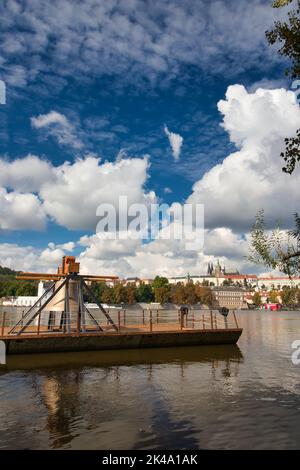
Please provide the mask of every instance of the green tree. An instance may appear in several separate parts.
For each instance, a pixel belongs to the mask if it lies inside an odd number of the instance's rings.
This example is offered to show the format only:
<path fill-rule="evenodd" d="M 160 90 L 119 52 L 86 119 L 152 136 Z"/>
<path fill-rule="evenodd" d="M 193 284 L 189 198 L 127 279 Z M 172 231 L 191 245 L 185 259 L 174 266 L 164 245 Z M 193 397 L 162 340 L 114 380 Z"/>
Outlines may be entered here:
<path fill-rule="evenodd" d="M 134 304 L 136 301 L 136 288 L 135 284 L 131 283 L 130 283 L 126 286 L 125 291 L 125 298 L 127 303 L 130 304 Z"/>
<path fill-rule="evenodd" d="M 185 303 L 185 289 L 183 284 L 181 283 L 177 283 L 176 285 L 172 286 L 170 294 L 171 298 L 171 301 L 176 304 L 181 304 Z"/>
<path fill-rule="evenodd" d="M 167 278 L 165 277 L 156 276 L 152 284 L 153 291 L 154 290 L 157 288 L 163 287 L 167 287 L 169 284 L 169 282 Z"/>
<path fill-rule="evenodd" d="M 262 302 L 260 294 L 257 292 L 255 292 L 252 299 L 253 300 L 253 304 L 257 306 L 261 305 Z"/>
<path fill-rule="evenodd" d="M 101 297 L 101 301 L 104 303 L 109 304 L 115 303 L 115 298 L 113 288 L 106 286 L 102 293 Z"/>
<path fill-rule="evenodd" d="M 197 303 L 197 298 L 195 286 L 193 283 L 188 283 L 185 287 L 185 303 L 192 305 Z"/>
<path fill-rule="evenodd" d="M 113 289 L 114 291 L 115 302 L 118 304 L 122 303 L 127 301 L 126 288 L 121 283 L 117 283 L 114 287 Z"/>
<path fill-rule="evenodd" d="M 168 279 L 164 277 L 156 276 L 152 284 L 152 286 L 155 298 L 155 301 L 161 303 L 165 303 L 169 301 L 170 299 L 170 287 Z"/>
<path fill-rule="evenodd" d="M 99 302 L 103 302 L 102 295 L 106 288 L 107 287 L 105 282 L 99 282 L 95 283 L 95 282 L 91 284 L 91 289 L 93 293 Z M 93 300 L 89 295 L 85 293 L 84 298 L 84 300 L 89 302 L 93 302 Z"/>
<path fill-rule="evenodd" d="M 162 304 L 170 301 L 170 290 L 169 286 L 163 286 L 161 287 L 157 287 L 154 292 L 155 296 L 155 301 Z"/>
<path fill-rule="evenodd" d="M 256 214 L 256 219 L 251 231 L 251 240 L 249 260 L 256 264 L 262 264 L 272 269 L 276 269 L 286 274 L 290 277 L 299 273 L 300 267 L 300 218 L 298 214 L 294 214 L 295 220 L 295 224 L 294 229 L 287 232 L 279 228 L 268 234 L 265 229 L 264 213 L 263 209 Z"/>
<path fill-rule="evenodd" d="M 268 295 L 268 301 L 274 303 L 276 303 L 278 301 L 278 297 L 279 295 L 278 291 L 274 290 L 271 290 Z"/>
<path fill-rule="evenodd" d="M 198 284 L 196 284 L 196 294 L 198 302 L 199 302 L 204 305 L 211 306 L 212 302 L 212 292 L 210 288 L 202 286 Z"/>
<path fill-rule="evenodd" d="M 280 46 L 279 53 L 291 60 L 291 66 L 285 73 L 293 79 L 300 78 L 300 0 L 297 0 L 297 8 L 294 8 L 289 11 L 287 21 L 276 21 L 272 30 L 266 32 L 266 36 L 270 44 L 273 45 L 279 42 Z M 300 161 L 300 128 L 297 132 L 295 137 L 285 139 L 286 150 L 280 154 L 286 163 L 282 170 L 287 173 L 292 174 L 295 168 L 296 163 Z M 276 0 L 273 4 L 273 8 L 282 8 L 293 2 L 291 0 Z"/>
<path fill-rule="evenodd" d="M 151 285 L 146 284 L 142 283 L 143 284 L 140 284 L 136 291 L 136 297 L 138 302 L 144 302 L 149 303 L 154 301 L 154 295 L 153 290 Z"/>

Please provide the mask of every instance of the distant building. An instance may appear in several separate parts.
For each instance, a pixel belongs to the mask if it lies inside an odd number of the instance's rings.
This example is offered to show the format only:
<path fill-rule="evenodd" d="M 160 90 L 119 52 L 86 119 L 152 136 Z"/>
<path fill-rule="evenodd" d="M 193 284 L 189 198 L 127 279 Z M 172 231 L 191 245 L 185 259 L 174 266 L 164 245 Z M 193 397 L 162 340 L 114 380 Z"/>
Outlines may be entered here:
<path fill-rule="evenodd" d="M 257 284 L 259 289 L 271 290 L 274 289 L 281 289 L 284 287 L 299 287 L 300 285 L 300 277 L 292 277 L 292 278 L 281 276 L 283 277 L 258 277 L 258 281 Z"/>
<path fill-rule="evenodd" d="M 40 281 L 38 285 L 38 289 L 37 296 L 12 296 L 3 298 L 2 303 L 3 306 L 28 307 L 30 307 L 34 305 L 37 301 L 45 292 L 50 286 L 51 283 L 47 282 Z"/>
<path fill-rule="evenodd" d="M 212 308 L 215 309 L 225 307 L 229 309 L 240 309 L 247 308 L 247 304 L 245 300 L 245 292 L 242 288 L 226 287 L 212 287 Z"/>

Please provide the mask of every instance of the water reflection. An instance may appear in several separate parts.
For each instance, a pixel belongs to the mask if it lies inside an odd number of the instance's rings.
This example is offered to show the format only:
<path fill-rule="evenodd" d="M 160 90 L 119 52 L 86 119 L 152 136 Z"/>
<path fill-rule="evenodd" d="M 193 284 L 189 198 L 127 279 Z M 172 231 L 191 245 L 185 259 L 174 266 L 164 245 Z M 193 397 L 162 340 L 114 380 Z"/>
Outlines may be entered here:
<path fill-rule="evenodd" d="M 0 448 L 8 448 L 138 449 L 163 448 L 300 448 L 300 405 L 299 368 L 292 365 L 290 359 L 290 345 L 293 340 L 300 338 L 300 313 L 277 313 L 245 312 L 238 317 L 245 330 L 238 346 L 225 346 L 116 351 L 106 351 L 29 356 L 10 356 L 6 367 L 1 368 L 0 383 Z"/>

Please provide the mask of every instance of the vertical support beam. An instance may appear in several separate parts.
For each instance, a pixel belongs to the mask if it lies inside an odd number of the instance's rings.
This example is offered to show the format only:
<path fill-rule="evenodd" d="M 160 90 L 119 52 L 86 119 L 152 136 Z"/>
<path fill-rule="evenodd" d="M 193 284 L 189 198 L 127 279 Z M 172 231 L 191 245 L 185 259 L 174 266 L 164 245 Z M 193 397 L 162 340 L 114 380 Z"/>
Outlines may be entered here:
<path fill-rule="evenodd" d="M 159 310 L 157 309 L 156 320 L 157 325 L 159 322 Z"/>
<path fill-rule="evenodd" d="M 218 329 L 217 320 L 217 316 L 215 312 L 214 317 L 215 329 Z"/>
<path fill-rule="evenodd" d="M 236 316 L 235 311 L 236 310 L 233 310 L 233 314 L 235 322 L 236 328 L 239 328 Z"/>
<path fill-rule="evenodd" d="M 71 331 L 71 316 L 70 312 L 69 295 L 69 278 L 67 278 L 67 280 L 65 290 L 65 317 L 66 321 L 67 333 L 68 334 L 70 335 Z"/>
<path fill-rule="evenodd" d="M 203 313 L 202 318 L 203 330 L 205 330 L 205 317 Z"/>
<path fill-rule="evenodd" d="M 4 311 L 2 315 L 2 328 L 1 335 L 4 336 L 5 323 L 6 317 L 6 312 Z"/>
<path fill-rule="evenodd" d="M 180 312 L 180 329 L 183 330 L 184 322 L 184 316 L 182 312 Z"/>
<path fill-rule="evenodd" d="M 124 308 L 123 315 L 123 323 L 125 327 L 126 324 L 126 311 Z"/>
<path fill-rule="evenodd" d="M 195 329 L 195 314 L 193 311 L 192 318 L 192 328 Z"/>
<path fill-rule="evenodd" d="M 152 314 L 152 310 L 150 310 L 150 314 L 149 327 L 151 333 L 153 329 L 153 323 Z"/>
<path fill-rule="evenodd" d="M 78 293 L 77 291 L 78 299 L 78 303 L 77 322 L 77 334 L 79 337 L 81 330 L 81 326 L 82 312 L 81 293 L 82 289 L 81 280 L 81 278 L 78 284 Z"/>
<path fill-rule="evenodd" d="M 142 312 L 143 318 L 143 326 L 145 323 L 145 312 L 143 308 Z"/>
<path fill-rule="evenodd" d="M 37 335 L 41 334 L 40 333 L 41 316 L 42 312 L 40 312 L 38 316 L 38 322 Z"/>
<path fill-rule="evenodd" d="M 213 313 L 211 309 L 210 311 L 210 315 L 211 325 L 211 329 L 214 329 L 213 322 Z"/>
<path fill-rule="evenodd" d="M 120 334 L 121 330 L 121 321 L 120 310 L 118 310 L 118 331 Z"/>

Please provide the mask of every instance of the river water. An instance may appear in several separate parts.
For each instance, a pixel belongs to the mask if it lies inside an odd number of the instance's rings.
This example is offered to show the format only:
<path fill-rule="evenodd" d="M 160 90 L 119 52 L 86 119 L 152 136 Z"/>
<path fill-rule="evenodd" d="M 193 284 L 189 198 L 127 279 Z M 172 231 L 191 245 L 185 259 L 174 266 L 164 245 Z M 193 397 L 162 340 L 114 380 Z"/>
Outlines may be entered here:
<path fill-rule="evenodd" d="M 243 449 L 300 449 L 300 365 L 293 365 L 291 358 L 293 341 L 300 340 L 300 312 L 273 312 L 247 311 L 238 313 L 239 324 L 245 328 L 237 346 L 198 347 L 149 350 L 57 354 L 33 356 L 9 357 L 7 366 L 0 366 L 0 449 Z"/>

